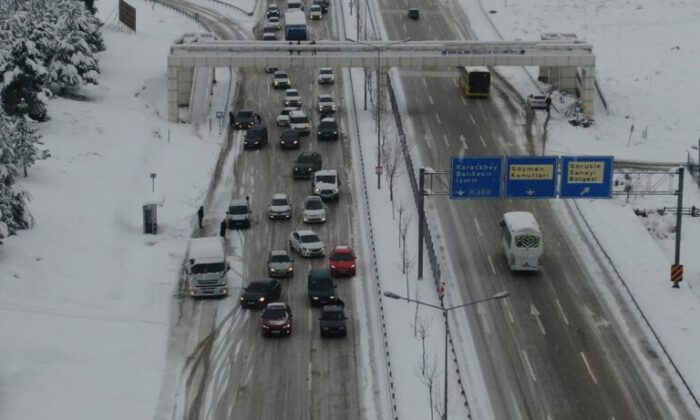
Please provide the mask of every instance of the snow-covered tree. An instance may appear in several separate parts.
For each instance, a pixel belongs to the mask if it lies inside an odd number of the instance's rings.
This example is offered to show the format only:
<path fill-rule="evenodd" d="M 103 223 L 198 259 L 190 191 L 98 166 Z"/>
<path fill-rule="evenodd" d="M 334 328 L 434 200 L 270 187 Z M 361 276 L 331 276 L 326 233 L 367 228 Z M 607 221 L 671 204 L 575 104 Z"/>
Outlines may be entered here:
<path fill-rule="evenodd" d="M 11 146 L 14 153 L 15 164 L 17 168 L 23 168 L 24 176 L 28 176 L 27 170 L 38 160 L 42 160 L 51 156 L 48 150 L 39 148 L 44 144 L 40 141 L 41 135 L 37 133 L 37 129 L 33 127 L 28 122 L 25 117 L 20 116 L 15 119 L 13 129 L 10 138 Z"/>
<path fill-rule="evenodd" d="M 27 115 L 38 121 L 44 121 L 48 119 L 44 102 L 45 94 L 43 82 L 47 73 L 44 64 L 44 59 L 34 42 L 26 39 L 15 39 L 8 53 L 4 55 L 3 60 L 0 64 L 0 74 L 2 78 L 0 85 L 2 89 L 2 105 L 8 115 Z"/>
<path fill-rule="evenodd" d="M 13 137 L 16 126 L 11 117 L 7 116 L 0 107 L 0 233 L 4 236 L 13 234 L 19 229 L 27 229 L 31 224 L 32 218 L 27 208 L 27 203 L 30 196 L 16 184 L 14 178 L 17 173 L 18 164 L 22 164 L 18 157 L 18 153 L 15 149 Z"/>
<path fill-rule="evenodd" d="M 53 56 L 48 68 L 48 83 L 52 91 L 58 93 L 72 90 L 76 90 L 85 84 L 98 84 L 99 70 L 98 64 L 88 46 L 86 42 L 78 31 L 74 31 L 69 34 L 58 42 Z"/>

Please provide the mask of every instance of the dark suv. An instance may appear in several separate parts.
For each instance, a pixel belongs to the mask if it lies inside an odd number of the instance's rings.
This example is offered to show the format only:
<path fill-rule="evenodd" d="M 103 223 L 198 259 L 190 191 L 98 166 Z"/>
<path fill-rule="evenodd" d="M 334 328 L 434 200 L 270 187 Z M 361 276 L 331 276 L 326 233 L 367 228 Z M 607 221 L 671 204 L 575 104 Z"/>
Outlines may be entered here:
<path fill-rule="evenodd" d="M 281 285 L 278 279 L 269 279 L 267 280 L 253 281 L 243 288 L 243 292 L 240 298 L 240 303 L 243 308 L 260 308 L 265 307 L 268 303 L 279 299 L 281 292 Z"/>
<path fill-rule="evenodd" d="M 249 110 L 244 109 L 237 112 L 234 117 L 232 124 L 236 129 L 247 129 L 256 124 L 259 124 L 261 120 L 260 115 L 255 113 L 253 110 Z"/>
<path fill-rule="evenodd" d="M 347 328 L 346 324 L 347 318 L 344 311 L 344 304 L 342 300 L 337 299 L 333 302 L 322 306 L 320 312 L 320 329 L 321 337 L 336 336 L 345 337 L 347 334 Z"/>
<path fill-rule="evenodd" d="M 338 140 L 339 136 L 339 130 L 337 122 L 333 119 L 326 118 L 321 121 L 318 127 L 317 136 L 318 141 L 327 141 L 325 140 L 333 141 Z"/>
<path fill-rule="evenodd" d="M 261 125 L 255 125 L 248 129 L 244 137 L 244 149 L 257 148 L 261 148 L 267 144 L 268 140 L 268 130 L 265 125 L 259 124 Z"/>
<path fill-rule="evenodd" d="M 293 178 L 310 178 L 312 174 L 322 168 L 322 156 L 317 152 L 307 151 L 301 153 L 295 160 L 293 168 Z"/>

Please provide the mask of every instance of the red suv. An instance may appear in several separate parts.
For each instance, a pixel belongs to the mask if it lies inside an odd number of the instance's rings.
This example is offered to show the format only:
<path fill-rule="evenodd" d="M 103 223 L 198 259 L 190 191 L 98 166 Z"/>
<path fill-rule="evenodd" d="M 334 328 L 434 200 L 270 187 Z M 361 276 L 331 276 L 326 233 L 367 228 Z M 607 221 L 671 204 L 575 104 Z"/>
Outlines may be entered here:
<path fill-rule="evenodd" d="M 356 257 L 353 250 L 348 245 L 339 245 L 334 248 L 329 256 L 331 276 L 339 276 L 343 275 L 352 276 L 356 275 Z"/>
<path fill-rule="evenodd" d="M 292 314 L 290 306 L 285 303 L 280 302 L 268 303 L 261 316 L 262 318 L 262 332 L 263 336 L 276 335 L 284 335 L 288 336 L 291 334 L 292 324 Z"/>

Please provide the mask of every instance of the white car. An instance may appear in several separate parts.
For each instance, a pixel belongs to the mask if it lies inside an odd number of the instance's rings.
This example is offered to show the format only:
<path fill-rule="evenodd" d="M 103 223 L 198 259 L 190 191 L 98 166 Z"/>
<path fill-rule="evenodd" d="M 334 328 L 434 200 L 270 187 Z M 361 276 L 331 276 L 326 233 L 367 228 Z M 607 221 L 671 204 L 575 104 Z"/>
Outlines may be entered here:
<path fill-rule="evenodd" d="M 320 196 L 312 195 L 314 196 L 307 196 L 304 201 L 303 206 L 302 217 L 304 223 L 324 223 L 326 220 L 326 215 L 325 206 Z"/>
<path fill-rule="evenodd" d="M 267 23 L 270 25 L 274 25 L 278 31 L 279 30 L 281 29 L 280 19 L 279 21 L 279 16 L 270 16 L 267 21 Z"/>
<path fill-rule="evenodd" d="M 315 232 L 309 229 L 310 230 L 300 230 L 292 232 L 289 237 L 289 246 L 304 257 L 324 256 L 325 254 L 324 244 Z"/>
<path fill-rule="evenodd" d="M 319 113 L 327 113 L 336 111 L 336 107 L 333 96 L 328 94 L 318 95 L 317 106 Z"/>
<path fill-rule="evenodd" d="M 306 114 L 303 110 L 295 110 L 289 112 L 289 127 L 298 131 L 300 134 L 305 135 L 309 134 L 310 130 L 310 124 L 308 118 Z"/>
<path fill-rule="evenodd" d="M 530 94 L 527 98 L 527 103 L 530 108 L 535 109 L 546 109 L 547 105 L 547 96 Z"/>
<path fill-rule="evenodd" d="M 284 106 L 291 106 L 302 107 L 302 100 L 300 95 L 297 89 L 288 89 L 285 91 L 284 102 Z"/>
<path fill-rule="evenodd" d="M 315 172 L 312 176 L 312 184 L 313 194 L 320 197 L 323 200 L 339 200 L 339 193 L 340 181 L 336 170 L 324 169 Z"/>
<path fill-rule="evenodd" d="M 309 19 L 312 20 L 318 20 L 322 19 L 322 8 L 318 5 L 315 4 L 310 7 L 309 14 Z"/>
<path fill-rule="evenodd" d="M 280 112 L 276 119 L 278 127 L 288 127 L 290 124 L 289 114 L 293 111 L 299 110 L 299 108 L 297 107 L 284 107 Z"/>
<path fill-rule="evenodd" d="M 273 74 L 273 81 L 272 79 L 273 88 L 278 89 L 287 88 L 291 87 L 291 83 L 288 75 L 286 71 L 276 70 Z"/>
<path fill-rule="evenodd" d="M 272 198 L 268 210 L 268 215 L 270 219 L 290 219 L 291 215 L 292 209 L 290 204 L 288 195 L 285 193 L 275 193 Z"/>
<path fill-rule="evenodd" d="M 333 69 L 329 67 L 324 67 L 319 69 L 319 72 L 317 80 L 319 84 L 334 84 L 335 80 Z"/>

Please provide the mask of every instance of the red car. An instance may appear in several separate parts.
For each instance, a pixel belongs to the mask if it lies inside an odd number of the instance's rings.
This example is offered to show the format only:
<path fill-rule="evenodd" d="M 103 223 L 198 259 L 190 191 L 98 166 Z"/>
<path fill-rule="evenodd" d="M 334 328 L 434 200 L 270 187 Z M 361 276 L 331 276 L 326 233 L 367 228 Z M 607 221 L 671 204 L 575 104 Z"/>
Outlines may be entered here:
<path fill-rule="evenodd" d="M 356 273 L 356 257 L 353 250 L 349 246 L 343 245 L 339 245 L 334 248 L 329 256 L 331 276 L 343 276 L 341 275 L 354 276 Z"/>
<path fill-rule="evenodd" d="M 292 326 L 292 314 L 290 306 L 285 303 L 279 302 L 268 303 L 261 316 L 262 318 L 262 332 L 263 336 L 276 335 L 283 335 L 288 336 L 291 334 Z"/>

